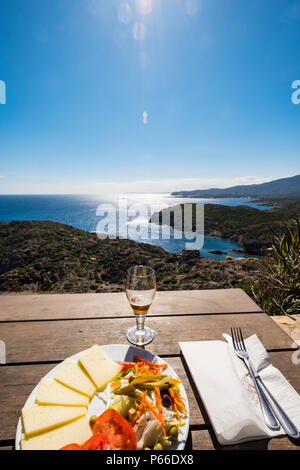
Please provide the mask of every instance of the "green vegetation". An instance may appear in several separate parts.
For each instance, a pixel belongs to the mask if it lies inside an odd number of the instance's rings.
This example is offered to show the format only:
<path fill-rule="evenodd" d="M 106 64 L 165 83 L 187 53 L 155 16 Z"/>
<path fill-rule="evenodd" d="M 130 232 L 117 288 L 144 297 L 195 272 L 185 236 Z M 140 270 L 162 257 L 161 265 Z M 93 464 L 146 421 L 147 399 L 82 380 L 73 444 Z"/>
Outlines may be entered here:
<path fill-rule="evenodd" d="M 286 226 L 282 235 L 278 235 L 273 232 L 273 238 L 272 253 L 262 263 L 261 272 L 258 280 L 254 285 L 252 290 L 254 298 L 264 311 L 271 315 L 291 315 L 300 313 L 300 229 L 299 220 L 290 226 Z"/>
<path fill-rule="evenodd" d="M 55 292 L 68 293 L 91 292 L 124 292 L 124 281 L 127 269 L 135 264 L 145 264 L 155 268 L 158 290 L 181 290 L 227 288 L 252 282 L 257 278 L 258 261 L 254 259 L 218 261 L 199 257 L 199 252 L 185 251 L 175 254 L 171 254 L 158 247 L 122 239 L 110 240 L 99 240 L 95 234 L 85 232 L 69 226 L 53 222 L 35 221 L 16 221 L 8 223 L 0 223 L 0 292 Z"/>
<path fill-rule="evenodd" d="M 277 208 L 267 211 L 262 211 L 251 207 L 245 206 L 230 207 L 226 206 L 210 204 L 205 204 L 205 219 L 204 221 L 205 235 L 231 240 L 243 246 L 246 253 L 256 255 L 264 255 L 268 253 L 268 249 L 272 246 L 272 235 L 270 228 L 281 236 L 284 230 L 284 225 L 296 219 L 300 219 L 300 203 L 299 199 L 294 199 L 293 204 L 289 201 L 288 207 L 284 208 Z M 152 215 L 151 222 L 161 224 L 162 220 L 169 221 L 169 225 L 174 227 L 174 220 L 180 222 L 179 227 L 184 228 L 181 224 L 183 220 L 181 214 L 184 214 L 184 205 L 178 205 L 159 212 Z M 193 230 L 196 230 L 196 204 L 192 204 L 192 211 L 193 216 L 192 223 Z"/>

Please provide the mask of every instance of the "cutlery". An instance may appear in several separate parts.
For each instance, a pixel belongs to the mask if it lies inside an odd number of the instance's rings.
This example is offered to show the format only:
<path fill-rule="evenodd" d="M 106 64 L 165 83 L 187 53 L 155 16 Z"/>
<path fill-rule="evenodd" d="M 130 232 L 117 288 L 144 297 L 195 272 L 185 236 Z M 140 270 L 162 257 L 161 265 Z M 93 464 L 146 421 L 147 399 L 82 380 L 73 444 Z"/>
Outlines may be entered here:
<path fill-rule="evenodd" d="M 250 361 L 248 353 L 244 347 L 243 342 L 239 336 L 239 332 L 241 335 L 241 330 L 236 328 L 231 328 L 231 334 L 233 347 L 236 354 L 239 358 L 243 360 L 246 365 L 248 369 L 253 382 L 254 383 L 259 400 L 266 425 L 272 430 L 279 430 L 280 426 L 262 391 L 260 387 L 251 362 Z"/>
<path fill-rule="evenodd" d="M 266 424 L 271 430 L 278 430 L 280 427 L 278 423 L 278 420 L 287 435 L 294 439 L 299 439 L 300 435 L 299 431 L 273 396 L 260 377 L 254 366 L 250 360 L 244 341 L 241 328 L 231 328 L 231 333 L 234 350 L 237 356 L 243 360 L 247 367 L 256 389 L 261 405 Z"/>

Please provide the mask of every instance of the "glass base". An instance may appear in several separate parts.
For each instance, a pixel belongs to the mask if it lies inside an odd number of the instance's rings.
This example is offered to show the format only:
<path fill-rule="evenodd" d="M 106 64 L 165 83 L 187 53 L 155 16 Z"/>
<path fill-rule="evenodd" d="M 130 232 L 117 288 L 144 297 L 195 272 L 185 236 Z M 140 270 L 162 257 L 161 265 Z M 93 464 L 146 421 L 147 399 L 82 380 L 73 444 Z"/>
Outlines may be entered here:
<path fill-rule="evenodd" d="M 149 328 L 145 326 L 144 328 L 139 330 L 136 326 L 127 331 L 127 338 L 130 343 L 137 346 L 144 346 L 152 342 L 154 338 L 154 331 Z"/>

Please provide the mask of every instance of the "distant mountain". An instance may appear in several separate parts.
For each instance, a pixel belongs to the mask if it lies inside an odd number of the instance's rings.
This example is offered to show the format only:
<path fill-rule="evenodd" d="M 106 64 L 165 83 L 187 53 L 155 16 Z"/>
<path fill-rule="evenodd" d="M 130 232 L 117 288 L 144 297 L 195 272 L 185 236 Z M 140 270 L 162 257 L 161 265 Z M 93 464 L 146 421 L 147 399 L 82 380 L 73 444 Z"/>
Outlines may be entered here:
<path fill-rule="evenodd" d="M 259 197 L 282 196 L 300 196 L 300 175 L 297 176 L 275 180 L 270 182 L 260 184 L 244 185 L 236 186 L 222 189 L 214 188 L 203 190 L 173 192 L 171 196 L 182 197 L 203 197 L 212 198 L 219 197 L 217 198 L 236 197 Z"/>

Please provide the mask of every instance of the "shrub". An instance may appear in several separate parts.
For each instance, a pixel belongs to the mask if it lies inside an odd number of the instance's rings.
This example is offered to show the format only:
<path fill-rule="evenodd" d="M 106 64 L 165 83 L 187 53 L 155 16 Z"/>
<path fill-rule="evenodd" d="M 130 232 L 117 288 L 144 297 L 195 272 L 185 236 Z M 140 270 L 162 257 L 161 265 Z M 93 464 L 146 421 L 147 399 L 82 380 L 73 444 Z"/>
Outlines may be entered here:
<path fill-rule="evenodd" d="M 273 235 L 273 243 L 270 255 L 262 262 L 262 266 L 257 283 L 253 285 L 252 292 L 255 299 L 264 311 L 270 315 L 291 315 L 300 313 L 300 228 L 299 221 L 295 221 L 291 227 L 286 225 L 282 236 L 272 231 Z"/>
<path fill-rule="evenodd" d="M 234 286 L 236 288 L 240 288 L 244 290 L 248 295 L 252 295 L 252 284 L 250 283 L 237 282 Z"/>
<path fill-rule="evenodd" d="M 70 290 L 72 289 L 74 284 L 72 283 L 66 283 L 66 285 L 65 283 L 63 287 L 64 289 L 65 290 Z"/>

